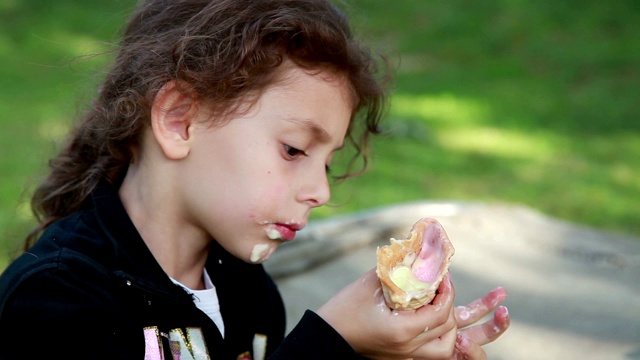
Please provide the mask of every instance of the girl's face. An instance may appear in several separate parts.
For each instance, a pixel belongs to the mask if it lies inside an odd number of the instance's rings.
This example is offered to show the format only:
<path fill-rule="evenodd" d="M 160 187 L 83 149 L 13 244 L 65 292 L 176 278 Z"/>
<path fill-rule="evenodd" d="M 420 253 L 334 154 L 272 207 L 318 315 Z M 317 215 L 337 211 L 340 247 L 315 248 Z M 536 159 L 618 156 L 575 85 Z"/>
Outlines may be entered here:
<path fill-rule="evenodd" d="M 187 221 L 210 236 L 236 257 L 254 263 L 264 262 L 281 243 L 293 240 L 297 232 L 307 224 L 311 210 L 326 203 L 331 196 L 326 171 L 335 152 L 342 147 L 352 112 L 349 87 L 343 79 L 327 72 L 310 74 L 292 65 L 285 73 L 285 79 L 268 88 L 249 112 L 231 120 L 223 126 L 212 127 L 205 122 L 193 125 L 192 134 L 194 143 L 187 158 L 182 193 L 187 209 Z"/>

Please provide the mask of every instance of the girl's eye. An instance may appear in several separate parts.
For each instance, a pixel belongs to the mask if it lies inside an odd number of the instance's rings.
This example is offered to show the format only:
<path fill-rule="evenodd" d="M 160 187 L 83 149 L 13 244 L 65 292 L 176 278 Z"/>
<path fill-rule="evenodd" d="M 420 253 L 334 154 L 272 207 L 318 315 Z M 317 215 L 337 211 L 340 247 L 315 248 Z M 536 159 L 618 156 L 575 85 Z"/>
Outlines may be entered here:
<path fill-rule="evenodd" d="M 286 145 L 283 145 L 285 152 L 290 158 L 295 158 L 299 156 L 306 156 L 306 154 L 305 152 L 301 150 L 285 144 Z"/>

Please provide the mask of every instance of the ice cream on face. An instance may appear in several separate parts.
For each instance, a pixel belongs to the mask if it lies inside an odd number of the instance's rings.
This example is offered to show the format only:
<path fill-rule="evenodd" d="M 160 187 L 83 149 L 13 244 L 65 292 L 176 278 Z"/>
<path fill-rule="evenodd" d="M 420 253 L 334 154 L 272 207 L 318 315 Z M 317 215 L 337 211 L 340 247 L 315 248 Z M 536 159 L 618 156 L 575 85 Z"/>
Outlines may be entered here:
<path fill-rule="evenodd" d="M 290 241 L 295 237 L 296 229 L 286 225 L 275 223 L 269 223 L 265 222 L 260 225 L 266 225 L 265 229 L 265 233 L 268 239 L 276 241 Z M 262 262 L 266 261 L 275 250 L 279 243 L 272 243 L 264 243 L 255 245 L 252 250 L 250 261 L 254 263 Z"/>
<path fill-rule="evenodd" d="M 267 260 L 273 251 L 273 248 L 268 244 L 258 244 L 253 247 L 251 255 L 250 260 L 253 263 L 263 262 Z"/>
<path fill-rule="evenodd" d="M 267 235 L 268 238 L 272 240 L 276 240 L 281 239 L 282 235 L 280 233 L 275 227 L 274 225 L 270 225 L 265 231 Z"/>

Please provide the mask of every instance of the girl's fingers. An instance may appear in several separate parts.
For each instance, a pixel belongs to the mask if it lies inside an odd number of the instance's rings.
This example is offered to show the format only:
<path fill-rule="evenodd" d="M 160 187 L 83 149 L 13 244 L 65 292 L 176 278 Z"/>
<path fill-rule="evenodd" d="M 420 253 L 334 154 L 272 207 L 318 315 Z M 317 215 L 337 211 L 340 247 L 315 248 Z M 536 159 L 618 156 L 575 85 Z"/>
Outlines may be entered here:
<path fill-rule="evenodd" d="M 480 345 L 472 341 L 461 332 L 458 332 L 456 340 L 454 354 L 453 359 L 458 360 L 486 360 L 487 358 L 485 351 L 481 347 Z"/>
<path fill-rule="evenodd" d="M 452 305 L 455 295 L 455 291 L 452 284 L 450 274 L 446 274 L 443 279 L 438 289 L 437 294 L 430 305 L 431 305 L 437 309 L 442 309 Z M 422 308 L 428 308 L 426 306 Z M 420 311 L 420 309 L 417 310 Z"/>
<path fill-rule="evenodd" d="M 459 306 L 455 308 L 456 318 L 459 328 L 463 328 L 473 324 L 480 320 L 492 311 L 505 300 L 507 293 L 505 289 L 501 287 L 497 287 L 481 298 L 476 300 L 465 306 Z"/>
<path fill-rule="evenodd" d="M 458 331 L 464 336 L 477 345 L 481 346 L 494 341 L 506 331 L 510 324 L 510 319 L 507 308 L 503 306 L 499 306 L 495 312 L 493 318 L 484 323 L 466 328 Z"/>
<path fill-rule="evenodd" d="M 457 330 L 454 328 L 441 336 L 424 344 L 412 352 L 413 358 L 414 360 L 423 359 L 450 359 L 453 355 L 454 348 L 457 338 Z"/>

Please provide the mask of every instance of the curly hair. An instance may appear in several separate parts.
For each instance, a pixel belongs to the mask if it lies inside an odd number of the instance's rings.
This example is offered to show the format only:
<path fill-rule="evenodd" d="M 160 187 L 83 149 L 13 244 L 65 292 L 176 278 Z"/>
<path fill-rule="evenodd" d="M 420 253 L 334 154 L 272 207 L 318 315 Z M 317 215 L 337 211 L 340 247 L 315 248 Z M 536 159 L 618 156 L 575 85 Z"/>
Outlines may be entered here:
<path fill-rule="evenodd" d="M 80 119 L 60 153 L 50 161 L 50 172 L 33 194 L 31 206 L 38 223 L 26 239 L 25 250 L 32 245 L 41 231 L 54 221 L 77 211 L 101 178 L 115 184 L 122 180 L 138 146 L 144 129 L 149 126 L 151 106 L 157 93 L 167 81 L 176 80 L 187 95 L 215 104 L 214 111 L 221 115 L 230 114 L 247 95 L 258 93 L 274 82 L 280 65 L 287 60 L 305 69 L 327 69 L 343 76 L 351 87 L 354 99 L 353 113 L 346 141 L 356 149 L 347 172 L 342 178 L 363 171 L 366 165 L 369 134 L 379 133 L 379 123 L 385 106 L 387 73 L 379 74 L 379 62 L 368 49 L 354 38 L 344 13 L 326 0 L 148 0 L 140 5 L 125 27 L 115 60 L 104 80 L 94 106 Z M 352 166 L 362 159 L 360 171 L 353 171 Z"/>

